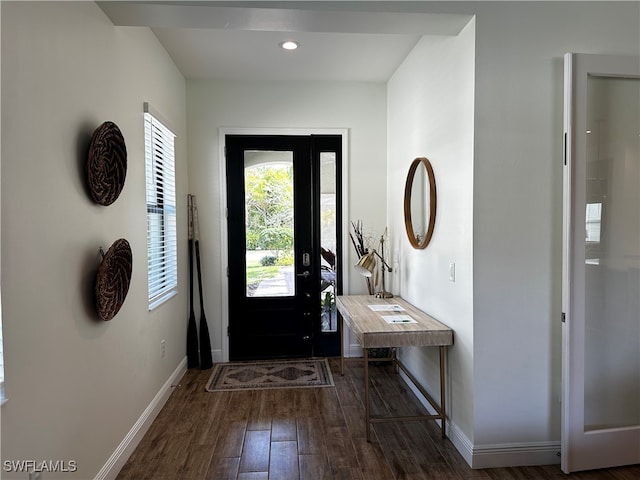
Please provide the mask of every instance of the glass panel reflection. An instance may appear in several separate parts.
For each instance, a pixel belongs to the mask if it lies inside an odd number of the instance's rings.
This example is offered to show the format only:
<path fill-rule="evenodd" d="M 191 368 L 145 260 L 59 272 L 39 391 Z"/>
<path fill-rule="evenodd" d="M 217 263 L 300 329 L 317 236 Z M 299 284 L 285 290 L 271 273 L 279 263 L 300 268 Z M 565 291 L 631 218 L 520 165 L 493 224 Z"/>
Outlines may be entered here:
<path fill-rule="evenodd" d="M 337 244 L 336 216 L 337 210 L 336 179 L 336 152 L 321 152 L 320 157 L 320 224 L 321 246 L 321 284 L 320 288 L 321 316 L 321 332 L 337 332 L 337 318 L 335 298 L 336 288 L 336 266 L 335 255 Z"/>
<path fill-rule="evenodd" d="M 294 239 L 293 151 L 244 151 L 245 183 L 246 285 L 246 297 L 272 297 L 295 296 L 294 272 L 295 268 L 293 251 Z"/>
<path fill-rule="evenodd" d="M 422 242 L 427 232 L 428 226 L 428 218 L 430 211 L 430 188 L 428 175 L 424 163 L 420 162 L 415 172 L 411 190 L 411 223 L 413 227 L 415 238 L 418 243 Z"/>
<path fill-rule="evenodd" d="M 640 131 L 640 82 L 636 79 L 590 77 L 588 81 L 586 206 L 585 211 L 585 389 L 585 430 L 590 431 L 600 429 L 640 425 L 640 193 L 639 135 Z"/>

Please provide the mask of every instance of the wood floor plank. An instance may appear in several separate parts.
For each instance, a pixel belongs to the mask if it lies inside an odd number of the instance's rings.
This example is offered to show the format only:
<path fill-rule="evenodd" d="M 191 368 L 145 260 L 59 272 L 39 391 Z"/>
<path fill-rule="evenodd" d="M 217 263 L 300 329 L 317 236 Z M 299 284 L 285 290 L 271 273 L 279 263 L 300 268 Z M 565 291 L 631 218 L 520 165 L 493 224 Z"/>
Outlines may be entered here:
<path fill-rule="evenodd" d="M 212 447 L 206 444 L 202 445 L 196 445 L 193 441 L 189 449 L 183 465 L 178 476 L 182 480 L 199 480 L 204 478 L 210 465 L 212 452 Z"/>
<path fill-rule="evenodd" d="M 351 435 L 355 439 L 366 440 L 366 428 L 365 415 L 362 407 L 350 406 L 345 406 L 343 410 L 348 429 Z"/>
<path fill-rule="evenodd" d="M 233 391 L 228 393 L 229 397 L 229 401 L 228 405 L 231 406 L 225 412 L 225 420 L 242 420 L 246 421 L 249 417 L 254 400 L 254 396 L 258 395 L 257 391 L 250 390 L 252 391 Z"/>
<path fill-rule="evenodd" d="M 268 400 L 266 395 L 255 395 L 252 400 L 252 404 L 249 413 L 247 425 L 247 430 L 267 430 L 271 428 L 271 420 L 272 416 L 268 409 Z"/>
<path fill-rule="evenodd" d="M 419 469 L 420 473 L 425 480 L 449 480 L 459 478 L 458 476 L 448 464 L 444 463 L 427 463 L 419 462 Z"/>
<path fill-rule="evenodd" d="M 240 473 L 251 472 L 268 472 L 269 468 L 269 462 L 271 439 L 271 430 L 248 430 L 245 436 L 239 470 Z"/>
<path fill-rule="evenodd" d="M 321 420 L 317 417 L 305 417 L 297 419 L 297 431 L 298 453 L 301 455 L 314 455 L 323 454 L 325 450 L 323 430 Z"/>
<path fill-rule="evenodd" d="M 224 421 L 220 423 L 220 429 L 213 452 L 213 456 L 222 457 L 241 457 L 243 444 L 246 428 L 246 421 L 238 420 L 234 421 Z"/>
<path fill-rule="evenodd" d="M 272 442 L 271 447 L 271 454 L 269 464 L 269 477 L 280 480 L 300 480 L 297 447 L 296 441 L 286 441 L 284 442 Z"/>
<path fill-rule="evenodd" d="M 351 379 L 353 387 L 358 396 L 359 399 L 364 408 L 365 391 L 364 368 L 357 364 L 355 369 L 353 367 L 353 371 L 349 370 L 349 375 Z M 375 416 L 389 415 L 388 405 L 383 401 L 375 388 L 371 388 L 370 384 L 370 400 L 371 414 Z M 377 368 L 372 366 L 372 374 L 370 371 L 370 379 L 376 376 L 374 368 Z"/>
<path fill-rule="evenodd" d="M 272 419 L 271 438 L 272 442 L 289 441 L 296 441 L 297 437 L 296 424 L 296 419 L 292 417 L 286 418 L 281 417 Z"/>
<path fill-rule="evenodd" d="M 238 480 L 268 480 L 269 478 L 269 473 L 267 472 L 245 472 L 238 474 L 237 479 Z"/>
<path fill-rule="evenodd" d="M 169 433 L 165 427 L 161 428 L 153 428 L 153 425 L 147 432 L 138 446 L 129 459 L 129 463 L 143 464 L 152 462 L 160 453 L 169 439 Z"/>
<path fill-rule="evenodd" d="M 316 399 L 315 389 L 311 388 L 295 389 L 293 410 L 296 418 L 309 417 L 313 417 L 317 416 L 318 410 Z"/>
<path fill-rule="evenodd" d="M 358 469 L 360 468 L 352 441 L 347 428 L 345 427 L 323 426 L 327 458 L 329 459 L 330 471 L 331 475 L 336 475 L 346 468 L 351 469 L 355 468 Z"/>
<path fill-rule="evenodd" d="M 385 365 L 377 369 L 376 375 L 372 376 L 372 384 L 374 389 L 386 406 L 391 415 L 400 416 L 423 415 L 427 413 L 426 409 L 418 400 L 405 383 L 401 379 L 393 366 L 389 365 Z"/>
<path fill-rule="evenodd" d="M 298 459 L 299 463 L 300 477 L 301 480 L 319 479 L 325 479 L 328 474 L 328 464 L 325 456 L 320 454 L 310 454 L 306 455 L 299 455 Z"/>
<path fill-rule="evenodd" d="M 375 425 L 374 429 L 382 451 L 393 472 L 395 478 L 419 477 L 421 474 L 419 465 L 415 462 L 415 453 L 410 450 L 411 446 L 407 443 L 399 424 L 391 423 L 381 423 Z"/>
<path fill-rule="evenodd" d="M 216 440 L 218 427 L 216 423 L 216 416 L 211 414 L 217 410 L 221 397 L 217 396 L 206 397 L 193 403 L 191 410 L 195 410 L 197 413 L 190 416 L 192 420 L 191 425 L 191 431 L 193 431 L 193 441 L 195 445 L 208 445 L 213 446 Z"/>
<path fill-rule="evenodd" d="M 375 478 L 381 480 L 393 480 L 396 478 L 379 444 L 374 442 L 367 442 L 363 436 L 359 441 L 354 442 L 354 448 L 356 452 L 356 457 L 361 470 L 365 478 Z"/>
<path fill-rule="evenodd" d="M 364 477 L 362 471 L 357 467 L 331 467 L 331 470 L 326 479 L 337 480 L 372 480 L 372 479 Z"/>
<path fill-rule="evenodd" d="M 270 391 L 271 403 L 270 412 L 272 416 L 272 419 L 292 419 L 296 417 L 297 413 L 295 407 L 295 389 L 275 389 Z"/>
<path fill-rule="evenodd" d="M 318 407 L 318 414 L 326 425 L 332 427 L 341 427 L 346 428 L 346 421 L 337 396 L 335 389 L 325 388 L 320 388 L 316 390 L 316 399 Z"/>
<path fill-rule="evenodd" d="M 338 375 L 334 375 L 334 382 L 336 386 L 336 391 L 338 394 L 340 402 L 343 406 L 356 406 L 362 408 L 363 405 L 356 389 L 350 376 L 337 374 Z"/>
<path fill-rule="evenodd" d="M 633 466 L 616 468 L 610 469 L 610 473 L 614 476 L 616 480 L 632 480 L 632 479 L 636 480 L 640 478 L 640 465 L 635 465 Z"/>
<path fill-rule="evenodd" d="M 158 456 L 155 457 L 152 463 L 146 467 L 153 470 L 154 475 L 169 475 L 178 478 L 185 467 L 189 456 L 191 439 L 191 434 L 187 433 L 180 433 L 171 436 Z"/>
<path fill-rule="evenodd" d="M 232 480 L 237 478 L 240 459 L 239 457 L 218 457 L 214 456 L 211 460 L 209 467 L 205 475 L 204 480 L 218 480 L 227 479 Z"/>
<path fill-rule="evenodd" d="M 411 450 L 419 453 L 420 457 L 424 458 L 433 463 L 446 463 L 446 460 L 427 433 L 426 424 L 428 422 L 406 422 L 398 425 L 398 429 L 404 437 L 406 444 L 411 445 Z"/>
<path fill-rule="evenodd" d="M 538 469 L 531 467 L 523 467 L 519 468 L 503 468 L 487 469 L 487 473 L 492 480 L 533 480 L 537 478 L 540 478 Z M 598 477 L 603 479 L 606 477 Z"/>

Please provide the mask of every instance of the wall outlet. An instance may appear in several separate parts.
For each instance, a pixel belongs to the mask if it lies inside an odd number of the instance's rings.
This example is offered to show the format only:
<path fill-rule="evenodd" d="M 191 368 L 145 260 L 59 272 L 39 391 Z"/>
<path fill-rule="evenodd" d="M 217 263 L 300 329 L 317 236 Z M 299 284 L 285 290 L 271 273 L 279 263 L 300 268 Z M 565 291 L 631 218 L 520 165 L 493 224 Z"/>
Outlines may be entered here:
<path fill-rule="evenodd" d="M 163 340 L 161 340 L 161 358 L 164 358 L 165 356 L 166 346 L 166 342 L 163 338 Z"/>

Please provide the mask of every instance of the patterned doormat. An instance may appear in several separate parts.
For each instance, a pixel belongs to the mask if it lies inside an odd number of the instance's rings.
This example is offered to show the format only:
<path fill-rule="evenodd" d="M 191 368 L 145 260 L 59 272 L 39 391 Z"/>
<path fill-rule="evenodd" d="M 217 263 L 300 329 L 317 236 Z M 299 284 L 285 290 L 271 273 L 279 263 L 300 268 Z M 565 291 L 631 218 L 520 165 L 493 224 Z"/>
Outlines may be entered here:
<path fill-rule="evenodd" d="M 214 364 L 212 375 L 207 383 L 206 390 L 211 392 L 222 391 L 291 388 L 328 387 L 334 386 L 333 378 L 327 359 L 315 359 L 248 362 L 238 362 Z"/>

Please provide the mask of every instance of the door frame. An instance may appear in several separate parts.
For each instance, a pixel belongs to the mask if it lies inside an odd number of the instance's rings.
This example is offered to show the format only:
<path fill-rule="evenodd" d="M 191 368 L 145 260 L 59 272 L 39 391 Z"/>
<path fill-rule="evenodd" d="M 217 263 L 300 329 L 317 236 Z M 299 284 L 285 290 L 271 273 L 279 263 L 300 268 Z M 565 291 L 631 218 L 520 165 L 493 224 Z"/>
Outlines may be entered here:
<path fill-rule="evenodd" d="M 220 219 L 220 250 L 221 260 L 220 264 L 221 294 L 222 303 L 221 308 L 221 329 L 222 347 L 221 358 L 213 360 L 224 362 L 229 362 L 229 338 L 227 334 L 229 326 L 229 310 L 228 306 L 229 286 L 227 273 L 228 251 L 227 207 L 226 162 L 225 150 L 226 144 L 226 135 L 262 135 L 266 136 L 289 135 L 305 136 L 318 135 L 341 135 L 342 141 L 342 164 L 341 168 L 342 182 L 342 229 L 343 235 L 341 241 L 342 245 L 343 265 L 346 266 L 347 253 L 349 248 L 348 235 L 344 234 L 349 231 L 348 208 L 348 200 L 349 128 L 276 128 L 244 127 L 221 127 L 218 129 L 219 165 Z M 349 268 L 343 267 L 342 280 L 345 286 L 349 284 Z"/>
<path fill-rule="evenodd" d="M 583 222 L 574 215 L 574 205 L 585 205 L 585 188 L 580 182 L 585 173 L 584 168 L 577 159 L 586 159 L 586 99 L 587 93 L 586 80 L 588 75 L 604 77 L 625 77 L 640 78 L 640 62 L 637 56 L 582 54 L 567 53 L 564 58 L 565 97 L 564 104 L 563 232 L 562 285 L 562 310 L 563 314 L 562 333 L 562 396 L 561 429 L 561 468 L 563 473 L 624 465 L 628 464 L 623 449 L 611 449 L 608 453 L 607 464 L 603 465 L 594 451 L 602 451 L 598 442 L 614 440 L 614 435 L 623 435 L 628 439 L 636 441 L 640 434 L 638 426 L 600 430 L 588 433 L 575 434 L 574 427 L 584 421 L 584 375 L 585 371 L 584 348 L 585 335 L 584 294 L 578 288 L 582 277 L 580 272 L 576 272 L 573 266 L 584 262 L 584 242 L 573 241 L 583 235 Z"/>

